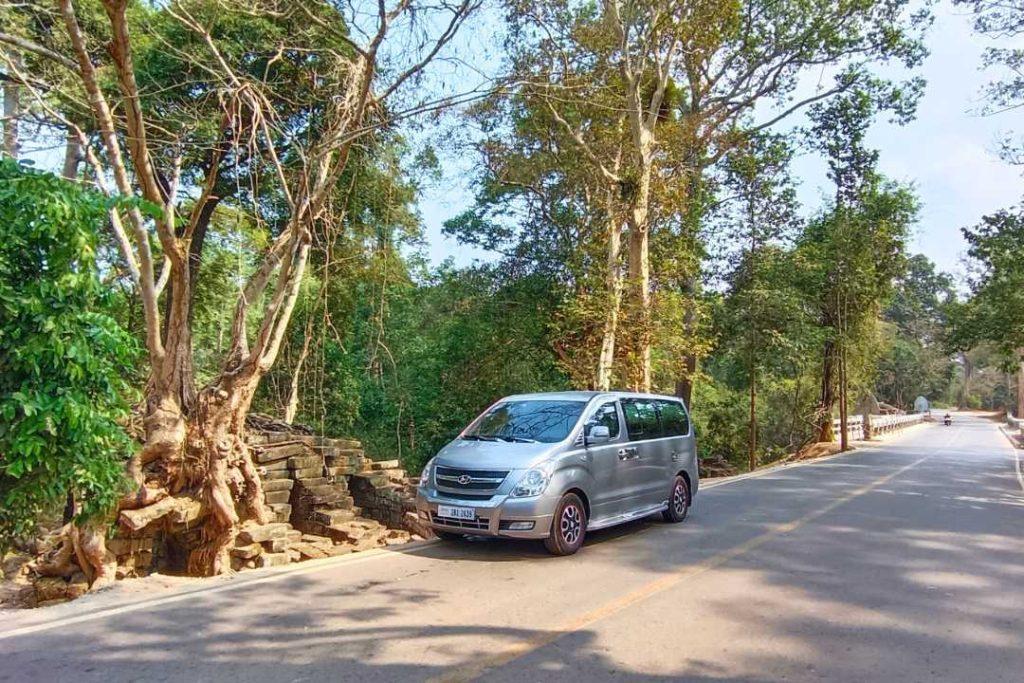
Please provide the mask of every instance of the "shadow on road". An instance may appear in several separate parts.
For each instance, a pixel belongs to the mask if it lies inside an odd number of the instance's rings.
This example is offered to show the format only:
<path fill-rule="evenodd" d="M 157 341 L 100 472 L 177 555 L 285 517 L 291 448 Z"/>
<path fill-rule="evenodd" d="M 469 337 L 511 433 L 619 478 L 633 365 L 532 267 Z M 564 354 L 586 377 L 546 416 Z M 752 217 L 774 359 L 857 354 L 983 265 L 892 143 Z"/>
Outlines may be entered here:
<path fill-rule="evenodd" d="M 278 582 L 248 585 L 171 605 L 109 617 L 84 630 L 75 627 L 0 642 L 0 681 L 177 681 L 420 680 L 461 671 L 494 654 L 521 648 L 512 663 L 484 672 L 484 680 L 768 681 L 773 680 L 1019 680 L 1024 664 L 1024 498 L 1010 477 L 990 424 L 963 418 L 951 429 L 931 425 L 876 450 L 814 466 L 788 469 L 703 493 L 686 524 L 679 526 L 646 520 L 594 534 L 576 558 L 550 558 L 539 544 L 498 540 L 435 544 L 411 550 L 407 572 L 335 586 L 321 574 L 297 575 Z M 614 598 L 587 593 L 588 572 L 612 572 L 622 577 L 682 578 L 629 609 L 614 609 L 555 638 L 551 625 L 571 624 L 575 614 L 542 613 L 549 626 L 537 626 L 531 602 L 545 600 L 534 586 L 518 580 L 508 563 L 596 601 Z M 774 531 L 926 455 L 922 463 L 784 534 Z M 768 532 L 770 539 L 691 579 L 685 572 Z M 468 578 L 443 585 L 440 579 L 458 569 Z"/>

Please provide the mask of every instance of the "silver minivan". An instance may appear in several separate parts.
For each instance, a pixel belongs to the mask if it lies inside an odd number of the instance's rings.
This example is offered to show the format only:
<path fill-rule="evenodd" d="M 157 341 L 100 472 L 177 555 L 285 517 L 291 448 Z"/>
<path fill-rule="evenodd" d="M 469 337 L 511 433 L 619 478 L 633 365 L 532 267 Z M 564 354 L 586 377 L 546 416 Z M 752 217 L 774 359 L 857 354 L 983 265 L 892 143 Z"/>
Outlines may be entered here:
<path fill-rule="evenodd" d="M 604 528 L 660 512 L 667 522 L 683 522 L 699 483 L 694 431 L 685 405 L 677 397 L 627 392 L 559 392 L 508 396 L 492 405 L 425 465 L 417 492 L 417 512 L 441 538 L 456 539 L 468 534 L 543 540 L 550 553 L 569 555 L 580 549 L 587 531 Z"/>

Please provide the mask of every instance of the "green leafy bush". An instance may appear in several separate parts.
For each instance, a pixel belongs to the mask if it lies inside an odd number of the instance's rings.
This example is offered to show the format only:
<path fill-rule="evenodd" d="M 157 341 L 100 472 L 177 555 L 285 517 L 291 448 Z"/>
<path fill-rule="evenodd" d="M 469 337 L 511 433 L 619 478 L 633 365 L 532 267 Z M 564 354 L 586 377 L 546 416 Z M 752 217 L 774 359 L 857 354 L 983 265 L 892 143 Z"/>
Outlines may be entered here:
<path fill-rule="evenodd" d="M 100 282 L 96 261 L 97 231 L 107 222 L 107 198 L 49 174 L 27 170 L 8 159 L 0 160 L 0 548 L 32 529 L 38 515 L 61 504 L 69 492 L 74 495 L 80 519 L 110 510 L 124 486 L 124 463 L 133 446 L 121 426 L 128 411 L 126 397 L 136 345 L 130 336 L 107 314 L 111 291 Z"/>

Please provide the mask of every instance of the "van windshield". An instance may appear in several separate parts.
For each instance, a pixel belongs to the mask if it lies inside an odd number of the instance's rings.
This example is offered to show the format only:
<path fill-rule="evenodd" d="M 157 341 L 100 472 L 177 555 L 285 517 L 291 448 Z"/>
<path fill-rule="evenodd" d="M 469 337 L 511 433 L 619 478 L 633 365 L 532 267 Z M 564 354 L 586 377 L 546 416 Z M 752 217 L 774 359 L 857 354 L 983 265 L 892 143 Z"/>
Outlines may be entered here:
<path fill-rule="evenodd" d="M 555 443 L 566 438 L 580 416 L 586 404 L 584 401 L 548 400 L 504 401 L 493 406 L 468 430 L 462 435 L 462 439 L 473 440 Z"/>

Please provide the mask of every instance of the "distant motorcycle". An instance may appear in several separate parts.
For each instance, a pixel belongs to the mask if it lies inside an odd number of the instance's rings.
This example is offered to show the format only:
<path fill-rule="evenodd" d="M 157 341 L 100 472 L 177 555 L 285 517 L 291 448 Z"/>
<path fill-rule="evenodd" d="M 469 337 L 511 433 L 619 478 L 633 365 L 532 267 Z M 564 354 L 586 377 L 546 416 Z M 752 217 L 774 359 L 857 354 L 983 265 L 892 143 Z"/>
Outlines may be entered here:
<path fill-rule="evenodd" d="M 950 426 L 952 422 L 951 416 L 947 413 L 944 417 L 943 422 L 945 426 Z"/>

